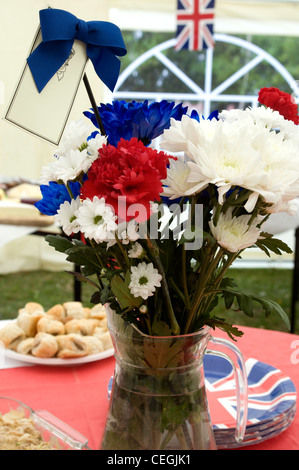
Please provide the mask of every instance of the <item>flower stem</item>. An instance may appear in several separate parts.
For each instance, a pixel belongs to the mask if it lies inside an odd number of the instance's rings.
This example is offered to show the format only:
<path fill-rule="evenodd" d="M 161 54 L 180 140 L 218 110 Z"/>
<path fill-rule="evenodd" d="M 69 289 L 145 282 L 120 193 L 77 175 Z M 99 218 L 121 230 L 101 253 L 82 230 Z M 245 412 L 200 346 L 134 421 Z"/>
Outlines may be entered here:
<path fill-rule="evenodd" d="M 104 266 L 102 261 L 98 253 L 97 252 L 96 247 L 92 239 L 89 240 L 90 242 L 91 247 L 95 249 L 95 253 L 97 258 L 99 262 L 101 267 L 104 268 L 106 267 Z"/>
<path fill-rule="evenodd" d="M 189 309 L 190 301 L 188 289 L 186 274 L 186 252 L 184 244 L 182 247 L 182 269 L 183 287 L 184 293 L 186 301 L 186 303 L 188 306 Z"/>
<path fill-rule="evenodd" d="M 187 334 L 194 323 L 196 315 L 200 305 L 201 301 L 205 294 L 204 290 L 206 286 L 209 282 L 210 278 L 217 266 L 220 261 L 224 251 L 220 246 L 218 253 L 215 254 L 213 259 L 211 261 L 209 254 L 204 258 L 203 264 L 201 268 L 201 274 L 197 289 L 194 298 L 194 302 L 189 314 L 185 327 L 184 333 Z M 207 270 L 206 272 L 205 268 L 208 264 Z"/>
<path fill-rule="evenodd" d="M 166 278 L 162 263 L 158 255 L 159 250 L 157 246 L 155 246 L 155 242 L 146 235 L 147 244 L 151 254 L 154 262 L 159 272 L 162 277 L 161 283 L 167 309 L 167 313 L 169 318 L 171 328 L 174 335 L 180 334 L 180 327 L 176 319 L 173 308 Z"/>
<path fill-rule="evenodd" d="M 231 265 L 239 255 L 240 251 L 236 253 L 230 253 L 230 254 L 227 261 L 221 271 L 218 275 L 214 282 L 213 290 L 205 295 L 210 296 L 210 299 L 207 299 L 205 306 L 206 311 L 214 298 L 216 294 L 217 293 L 221 292 L 221 289 L 219 289 L 220 284 L 226 272 Z"/>
<path fill-rule="evenodd" d="M 128 267 L 130 267 L 131 266 L 129 258 L 120 241 L 117 235 L 115 233 L 115 238 L 118 246 L 123 256 Z"/>
<path fill-rule="evenodd" d="M 65 186 L 68 192 L 70 197 L 72 198 L 70 199 L 74 199 L 74 196 L 70 187 L 69 180 Z"/>

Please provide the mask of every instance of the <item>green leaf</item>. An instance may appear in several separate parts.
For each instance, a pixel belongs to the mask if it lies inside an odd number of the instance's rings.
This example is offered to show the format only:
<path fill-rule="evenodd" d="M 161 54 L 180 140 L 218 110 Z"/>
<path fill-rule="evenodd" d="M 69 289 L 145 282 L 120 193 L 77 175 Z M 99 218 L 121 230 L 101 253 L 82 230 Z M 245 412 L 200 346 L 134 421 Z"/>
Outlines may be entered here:
<path fill-rule="evenodd" d="M 283 251 L 285 253 L 291 254 L 293 252 L 291 248 L 284 242 L 281 240 L 274 238 L 271 237 L 273 236 L 267 233 L 263 232 L 260 235 L 266 238 L 259 239 L 256 243 L 256 245 L 270 257 L 270 252 L 272 252 L 278 255 L 282 255 Z"/>
<path fill-rule="evenodd" d="M 225 304 L 226 309 L 229 310 L 231 307 L 234 301 L 234 297 L 235 297 L 233 293 L 224 290 L 223 292 L 223 296 Z"/>
<path fill-rule="evenodd" d="M 170 336 L 171 334 L 171 329 L 167 323 L 163 321 L 161 321 L 154 319 L 152 326 L 151 334 L 157 336 Z"/>
<path fill-rule="evenodd" d="M 235 341 L 235 337 L 241 337 L 244 333 L 237 328 L 237 327 L 232 325 L 228 323 L 223 319 L 216 317 L 211 317 L 211 318 L 205 321 L 205 323 L 214 329 L 217 327 L 218 328 L 227 333 L 230 338 Z"/>
<path fill-rule="evenodd" d="M 66 254 L 66 260 L 79 266 L 84 266 L 85 271 L 85 275 L 90 275 L 95 273 L 100 270 L 102 266 L 97 257 L 95 253 L 95 249 L 86 245 L 80 240 L 74 240 L 72 241 L 66 238 L 59 235 L 49 235 L 45 237 L 50 246 L 54 246 L 55 250 Z"/>
<path fill-rule="evenodd" d="M 234 279 L 227 277 L 226 277 L 222 279 L 220 286 L 220 288 L 234 287 L 238 286 L 237 285 Z"/>
<path fill-rule="evenodd" d="M 161 260 L 163 267 L 165 271 L 169 275 L 170 275 L 175 272 L 175 268 L 178 257 L 178 255 L 176 256 L 177 251 L 176 245 L 173 240 L 171 235 L 169 239 L 162 240 L 158 239 L 156 242 L 159 249 L 159 256 Z"/>
<path fill-rule="evenodd" d="M 101 300 L 101 292 L 97 291 L 93 293 L 90 300 L 91 303 L 96 304 L 102 303 L 103 305 L 103 302 Z"/>
<path fill-rule="evenodd" d="M 129 284 L 127 275 L 126 277 L 126 281 L 121 278 L 123 277 L 116 275 L 112 278 L 111 285 L 111 289 L 117 300 L 122 309 L 132 309 L 141 305 L 144 300 L 140 297 L 134 297 L 131 293 L 128 286 Z"/>
<path fill-rule="evenodd" d="M 253 302 L 260 304 L 264 311 L 266 316 L 268 316 L 273 312 L 277 313 L 285 323 L 289 329 L 290 327 L 290 322 L 287 314 L 279 304 L 272 300 L 267 298 L 230 289 L 224 289 L 222 290 L 226 308 L 228 304 L 230 309 L 232 303 L 232 299 L 237 301 L 240 310 L 244 312 L 247 316 L 253 317 L 254 311 Z"/>
<path fill-rule="evenodd" d="M 65 271 L 68 273 L 74 276 L 78 281 L 87 283 L 94 287 L 94 288 L 99 289 L 99 285 L 87 277 L 80 273 L 72 271 Z"/>
<path fill-rule="evenodd" d="M 48 235 L 44 238 L 49 244 L 51 246 L 55 248 L 55 250 L 64 253 L 73 246 L 72 242 L 68 239 L 59 235 Z"/>

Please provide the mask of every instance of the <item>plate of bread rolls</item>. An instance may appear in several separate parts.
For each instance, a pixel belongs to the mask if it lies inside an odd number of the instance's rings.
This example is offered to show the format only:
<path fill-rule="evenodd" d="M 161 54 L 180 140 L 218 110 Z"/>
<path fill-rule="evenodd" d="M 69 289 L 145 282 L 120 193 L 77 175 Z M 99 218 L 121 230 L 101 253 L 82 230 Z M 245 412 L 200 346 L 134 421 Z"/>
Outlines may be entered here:
<path fill-rule="evenodd" d="M 0 342 L 4 345 L 5 355 L 9 358 L 28 363 L 50 365 L 70 365 L 97 361 L 112 356 L 114 352 L 112 341 L 107 326 L 107 320 L 105 306 L 98 304 L 90 308 L 83 306 L 81 302 L 74 301 L 54 305 L 47 310 L 40 304 L 36 302 L 29 302 L 19 310 L 16 319 L 0 322 Z"/>

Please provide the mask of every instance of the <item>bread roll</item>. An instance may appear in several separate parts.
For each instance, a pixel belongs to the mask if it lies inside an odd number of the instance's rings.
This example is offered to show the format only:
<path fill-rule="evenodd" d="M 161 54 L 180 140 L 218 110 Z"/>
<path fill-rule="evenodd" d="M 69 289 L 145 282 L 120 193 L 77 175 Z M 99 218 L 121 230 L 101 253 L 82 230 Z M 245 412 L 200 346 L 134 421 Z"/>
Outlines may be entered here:
<path fill-rule="evenodd" d="M 84 340 L 84 336 L 77 334 L 69 334 L 65 335 L 61 335 L 56 338 L 58 343 L 59 349 L 56 357 L 63 358 L 74 358 L 83 357 L 88 354 L 88 350 L 86 342 Z"/>
<path fill-rule="evenodd" d="M 26 336 L 33 337 L 37 332 L 37 324 L 43 315 L 44 314 L 40 311 L 36 311 L 36 313 L 29 314 L 26 310 L 22 310 L 24 311 L 20 312 L 17 318 L 17 324 L 24 332 Z"/>
<path fill-rule="evenodd" d="M 32 314 L 38 312 L 44 312 L 44 308 L 41 304 L 34 302 L 29 302 L 25 304 L 24 310 L 30 314 Z"/>
<path fill-rule="evenodd" d="M 113 345 L 111 337 L 109 331 L 103 331 L 103 329 L 101 328 L 96 328 L 94 333 L 94 337 L 98 338 L 102 343 L 105 350 L 113 348 Z"/>
<path fill-rule="evenodd" d="M 86 318 L 90 318 L 90 311 L 91 309 L 87 307 L 83 307 L 84 313 L 84 317 Z"/>
<path fill-rule="evenodd" d="M 55 319 L 63 322 L 65 319 L 66 315 L 64 307 L 60 304 L 57 304 L 53 306 L 46 312 L 47 315 L 52 317 Z"/>
<path fill-rule="evenodd" d="M 86 336 L 83 338 L 86 343 L 87 347 L 87 355 L 96 354 L 104 351 L 104 347 L 103 344 L 97 337 L 93 336 Z"/>
<path fill-rule="evenodd" d="M 73 333 L 84 335 L 88 336 L 93 335 L 95 329 L 98 325 L 98 320 L 90 319 L 74 319 L 65 323 L 65 330 L 66 334 Z"/>
<path fill-rule="evenodd" d="M 49 316 L 45 315 L 37 322 L 37 332 L 42 332 L 50 334 L 55 336 L 58 335 L 63 335 L 65 332 L 65 328 L 64 324 L 60 321 L 56 320 Z"/>
<path fill-rule="evenodd" d="M 25 334 L 23 330 L 14 322 L 6 324 L 4 327 L 3 326 L 0 330 L 0 341 L 4 344 L 5 348 L 16 350 L 17 347 L 20 342 L 24 339 L 25 339 Z"/>
<path fill-rule="evenodd" d="M 63 306 L 65 310 L 66 321 L 70 320 L 71 319 L 80 319 L 85 318 L 85 312 L 81 302 L 75 301 L 71 302 L 67 302 L 63 303 Z"/>
<path fill-rule="evenodd" d="M 34 339 L 35 338 L 31 337 L 23 340 L 19 343 L 16 350 L 18 353 L 27 355 L 31 354 L 32 349 L 34 344 Z"/>
<path fill-rule="evenodd" d="M 31 351 L 33 356 L 41 358 L 50 358 L 54 356 L 58 350 L 58 345 L 56 340 L 55 337 L 47 333 L 41 332 L 35 336 L 33 346 Z"/>
<path fill-rule="evenodd" d="M 106 317 L 106 311 L 105 307 L 101 304 L 95 304 L 90 310 L 90 318 L 95 318 L 101 320 L 105 319 Z"/>

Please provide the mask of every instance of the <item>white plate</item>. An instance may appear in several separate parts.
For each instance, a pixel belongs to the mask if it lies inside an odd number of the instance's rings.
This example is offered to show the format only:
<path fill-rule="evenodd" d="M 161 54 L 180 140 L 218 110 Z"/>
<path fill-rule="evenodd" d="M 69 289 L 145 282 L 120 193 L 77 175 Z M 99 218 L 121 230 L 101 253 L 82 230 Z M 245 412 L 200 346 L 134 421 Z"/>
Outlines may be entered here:
<path fill-rule="evenodd" d="M 7 358 L 26 363 L 42 365 L 65 366 L 83 364 L 98 361 L 110 357 L 114 355 L 114 348 L 110 348 L 99 353 L 85 356 L 84 357 L 63 359 L 59 358 L 39 358 L 29 355 L 21 354 L 9 349 L 5 349 L 4 353 Z M 15 321 L 16 320 L 2 320 L 0 323 L 0 328 L 4 326 L 8 323 Z"/>
<path fill-rule="evenodd" d="M 20 354 L 14 351 L 7 349 L 5 351 L 5 356 L 11 359 L 27 363 L 30 363 L 40 365 L 67 366 L 71 365 L 75 365 L 98 361 L 113 356 L 114 352 L 113 348 L 106 350 L 99 353 L 78 358 L 70 358 L 66 359 L 56 358 L 38 358 L 33 356 Z"/>

